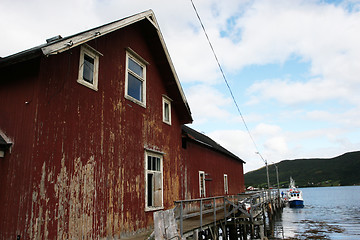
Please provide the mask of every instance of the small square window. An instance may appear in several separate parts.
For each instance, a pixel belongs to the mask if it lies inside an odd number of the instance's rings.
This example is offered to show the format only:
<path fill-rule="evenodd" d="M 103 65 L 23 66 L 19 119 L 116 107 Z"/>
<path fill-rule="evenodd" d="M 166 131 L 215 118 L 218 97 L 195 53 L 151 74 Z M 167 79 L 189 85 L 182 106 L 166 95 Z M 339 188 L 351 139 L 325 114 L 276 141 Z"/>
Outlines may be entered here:
<path fill-rule="evenodd" d="M 171 101 L 168 97 L 164 96 L 163 97 L 163 122 L 167 123 L 167 124 L 171 125 Z"/>
<path fill-rule="evenodd" d="M 99 61 L 99 57 L 101 54 L 89 46 L 88 45 L 84 45 L 82 46 L 81 47 L 80 54 L 79 71 L 78 78 L 77 82 L 90 88 L 94 90 L 98 90 L 98 75 Z"/>
<path fill-rule="evenodd" d="M 146 106 L 146 66 L 147 62 L 130 49 L 128 49 L 126 56 L 126 75 L 125 80 L 126 78 L 125 85 L 125 97 L 130 100 L 144 107 Z"/>

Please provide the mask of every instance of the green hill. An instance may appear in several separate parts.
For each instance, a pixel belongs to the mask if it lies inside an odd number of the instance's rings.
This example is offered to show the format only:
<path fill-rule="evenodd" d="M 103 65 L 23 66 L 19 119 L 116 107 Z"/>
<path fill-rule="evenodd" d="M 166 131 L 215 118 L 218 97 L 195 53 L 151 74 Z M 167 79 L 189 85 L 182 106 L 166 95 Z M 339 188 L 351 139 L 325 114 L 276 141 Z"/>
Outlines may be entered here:
<path fill-rule="evenodd" d="M 360 151 L 355 152 L 349 152 L 337 157 L 326 159 L 307 159 L 285 160 L 278 163 L 277 164 L 279 172 L 279 179 L 280 187 L 288 187 L 290 175 L 296 182 L 296 185 L 300 187 L 321 186 L 333 186 L 360 185 Z M 257 170 L 249 172 L 245 174 L 245 186 L 263 187 L 267 186 L 266 170 L 265 166 Z M 268 166 L 269 170 L 270 186 L 277 187 L 276 172 L 274 164 Z"/>

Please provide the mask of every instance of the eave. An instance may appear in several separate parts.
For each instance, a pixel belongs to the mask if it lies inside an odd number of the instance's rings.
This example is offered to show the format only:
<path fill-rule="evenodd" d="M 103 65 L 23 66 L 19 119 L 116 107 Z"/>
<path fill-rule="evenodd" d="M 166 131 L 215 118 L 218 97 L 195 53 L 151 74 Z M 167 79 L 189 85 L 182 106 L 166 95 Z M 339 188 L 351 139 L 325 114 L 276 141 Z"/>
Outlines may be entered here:
<path fill-rule="evenodd" d="M 200 133 L 193 129 L 183 124 L 182 129 L 183 136 L 189 140 L 208 148 L 212 149 L 214 151 L 218 152 L 227 156 L 235 160 L 244 163 L 246 162 L 220 145 L 216 142 L 207 136 L 201 133 Z"/>
<path fill-rule="evenodd" d="M 191 123 L 193 120 L 191 116 L 190 108 L 182 88 L 171 59 L 163 37 L 153 11 L 149 10 L 138 14 L 98 27 L 70 36 L 56 40 L 10 56 L 4 58 L 0 58 L 0 68 L 39 57 L 52 55 L 61 53 L 78 46 L 87 42 L 105 35 L 140 21 L 146 20 L 156 32 L 158 39 L 165 54 L 168 65 L 171 71 L 171 75 L 173 76 L 176 91 L 180 94 L 181 103 L 178 104 L 184 109 L 181 113 L 182 123 Z"/>

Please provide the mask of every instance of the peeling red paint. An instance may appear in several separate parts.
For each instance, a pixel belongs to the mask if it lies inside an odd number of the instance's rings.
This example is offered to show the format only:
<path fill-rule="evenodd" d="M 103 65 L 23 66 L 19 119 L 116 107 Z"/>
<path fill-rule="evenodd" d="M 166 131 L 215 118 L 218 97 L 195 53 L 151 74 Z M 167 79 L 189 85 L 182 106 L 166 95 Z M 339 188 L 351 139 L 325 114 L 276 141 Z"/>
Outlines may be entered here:
<path fill-rule="evenodd" d="M 243 163 L 240 162 L 222 153 L 213 150 L 205 146 L 194 141 L 187 141 L 186 149 L 183 154 L 186 162 L 186 178 L 187 184 L 186 195 L 186 199 L 200 198 L 199 179 L 199 171 L 203 171 L 206 175 L 207 182 L 205 180 L 206 197 L 229 195 L 235 195 L 244 192 L 245 188 L 244 182 Z M 228 178 L 228 193 L 226 194 L 224 190 L 224 174 L 226 174 Z"/>
<path fill-rule="evenodd" d="M 144 39 L 142 26 L 136 24 L 87 43 L 104 55 L 100 60 L 98 92 L 76 83 L 78 69 L 79 47 L 57 55 L 42 58 L 33 62 L 27 62 L 2 70 L 3 79 L 0 95 L 5 106 L 3 111 L 5 118 L 0 118 L 0 128 L 15 140 L 12 153 L 0 161 L 0 178 L 2 183 L 0 201 L 4 204 L 0 209 L 1 216 L 0 239 L 9 239 L 19 235 L 23 238 L 38 239 L 70 239 L 108 237 L 119 237 L 152 226 L 152 212 L 145 212 L 144 153 L 144 145 L 160 149 L 165 153 L 164 161 L 165 177 L 180 175 L 181 165 L 179 142 L 181 138 L 180 123 L 173 110 L 173 122 L 171 126 L 162 123 L 162 94 L 171 95 L 167 92 L 165 76 L 161 75 L 149 41 Z M 147 106 L 144 108 L 124 98 L 125 58 L 125 50 L 129 46 L 150 63 L 147 70 Z M 164 208 L 172 206 L 174 200 L 179 199 L 180 184 L 165 178 L 163 188 L 175 190 L 164 195 Z M 18 68 L 25 69 L 21 74 L 14 74 Z"/>
<path fill-rule="evenodd" d="M 179 109 L 183 100 L 173 87 L 173 82 L 169 83 L 169 78 L 174 78 L 153 26 L 147 22 L 134 24 L 88 42 L 91 47 L 103 54 L 100 58 L 98 91 L 95 91 L 77 82 L 80 52 L 80 46 L 55 55 L 41 57 L 8 66 L 0 69 L 0 97 L 2 104 L 2 115 L 0 119 L 0 130 L 10 137 L 13 143 L 11 151 L 0 162 L 0 239 L 15 239 L 18 235 L 22 239 L 116 239 L 152 228 L 152 211 L 145 211 L 145 164 L 144 153 L 146 148 L 153 149 L 163 152 L 163 200 L 165 209 L 173 207 L 175 200 L 196 196 L 195 189 L 198 185 L 194 173 L 198 166 L 188 165 L 190 156 L 198 157 L 201 153 L 196 150 L 188 153 L 181 147 L 181 125 L 187 123 L 190 116 L 184 117 Z M 125 53 L 128 46 L 136 52 L 149 63 L 147 67 L 146 108 L 124 98 L 125 76 Z M 169 125 L 162 121 L 162 94 L 169 96 L 173 101 L 171 111 L 173 124 Z M 238 165 L 235 171 L 228 171 L 229 179 L 242 171 Z M 229 189 L 234 192 L 238 190 L 230 185 Z M 212 167 L 217 165 L 211 162 Z"/>

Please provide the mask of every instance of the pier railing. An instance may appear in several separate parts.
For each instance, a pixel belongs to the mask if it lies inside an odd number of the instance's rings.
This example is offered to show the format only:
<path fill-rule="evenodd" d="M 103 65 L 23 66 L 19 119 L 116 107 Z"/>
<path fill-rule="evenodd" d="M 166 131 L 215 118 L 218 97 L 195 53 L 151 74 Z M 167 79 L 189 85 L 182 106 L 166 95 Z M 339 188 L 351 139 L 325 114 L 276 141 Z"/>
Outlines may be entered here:
<path fill-rule="evenodd" d="M 175 201 L 175 216 L 179 226 L 181 236 L 188 232 L 198 229 L 202 231 L 205 226 L 215 225 L 221 222 L 226 223 L 227 219 L 237 217 L 248 219 L 251 222 L 261 213 L 263 205 L 270 203 L 280 203 L 280 197 L 277 190 L 263 190 L 265 191 L 248 192 L 235 195 L 222 196 L 184 200 Z"/>

